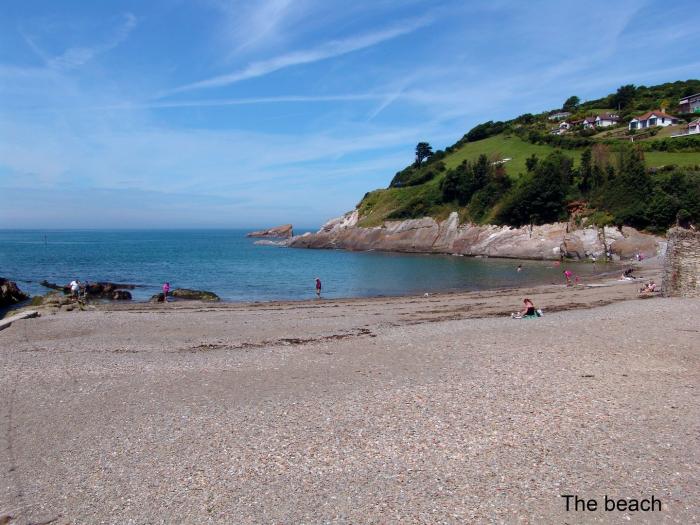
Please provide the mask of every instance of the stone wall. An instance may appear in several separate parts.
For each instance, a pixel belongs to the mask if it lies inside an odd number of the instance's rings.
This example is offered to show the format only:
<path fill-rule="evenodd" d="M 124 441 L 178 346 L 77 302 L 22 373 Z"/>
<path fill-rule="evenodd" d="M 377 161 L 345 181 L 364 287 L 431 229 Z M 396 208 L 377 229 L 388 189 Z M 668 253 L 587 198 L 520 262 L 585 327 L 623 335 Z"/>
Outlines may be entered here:
<path fill-rule="evenodd" d="M 682 228 L 673 228 L 668 231 L 668 245 L 664 262 L 663 283 L 664 295 L 672 297 L 700 297 L 700 232 Z"/>

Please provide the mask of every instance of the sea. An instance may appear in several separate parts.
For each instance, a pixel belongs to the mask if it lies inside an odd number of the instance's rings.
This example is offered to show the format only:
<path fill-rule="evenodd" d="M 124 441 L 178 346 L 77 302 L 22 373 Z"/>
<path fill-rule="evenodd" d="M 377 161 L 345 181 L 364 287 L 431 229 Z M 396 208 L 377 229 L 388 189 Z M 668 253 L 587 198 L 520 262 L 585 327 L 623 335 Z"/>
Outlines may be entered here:
<path fill-rule="evenodd" d="M 323 284 L 323 298 L 340 298 L 409 295 L 442 292 L 479 290 L 563 283 L 562 269 L 549 261 L 539 261 L 455 256 L 299 249 L 255 244 L 255 239 L 245 237 L 248 230 L 0 230 L 0 276 L 16 281 L 21 289 L 34 296 L 48 292 L 38 283 L 43 280 L 64 285 L 74 279 L 136 284 L 132 294 L 135 301 L 145 301 L 160 291 L 163 282 L 168 281 L 172 288 L 186 288 L 211 291 L 230 302 L 310 299 L 315 297 L 314 280 L 319 277 Z M 601 268 L 588 263 L 567 263 L 567 267 L 583 279 L 594 273 L 601 273 Z M 517 271 L 518 264 L 522 264 L 522 271 Z"/>

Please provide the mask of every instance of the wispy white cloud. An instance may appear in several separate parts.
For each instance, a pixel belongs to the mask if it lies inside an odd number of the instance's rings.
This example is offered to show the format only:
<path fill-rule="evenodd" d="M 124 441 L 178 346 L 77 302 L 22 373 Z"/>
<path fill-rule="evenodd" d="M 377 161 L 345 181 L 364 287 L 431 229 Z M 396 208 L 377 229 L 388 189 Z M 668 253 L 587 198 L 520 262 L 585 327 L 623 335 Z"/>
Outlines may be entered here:
<path fill-rule="evenodd" d="M 358 93 L 354 94 L 320 95 L 288 95 L 265 97 L 255 97 L 174 101 L 158 101 L 139 103 L 129 103 L 81 108 L 75 108 L 81 110 L 114 110 L 188 108 L 238 106 L 264 104 L 299 103 L 319 103 L 365 101 L 384 100 L 393 94 L 379 93 Z"/>
<path fill-rule="evenodd" d="M 277 42 L 283 38 L 283 29 L 286 24 L 305 15 L 304 2 L 289 0 L 262 0 L 255 2 L 217 2 L 217 5 L 225 17 L 224 28 L 224 40 L 233 45 L 229 58 L 238 53 L 268 46 L 271 42 Z"/>
<path fill-rule="evenodd" d="M 198 89 L 220 87 L 236 83 L 240 81 L 263 76 L 282 69 L 293 66 L 313 63 L 367 48 L 412 32 L 430 23 L 431 19 L 426 17 L 404 21 L 392 27 L 379 31 L 345 39 L 329 41 L 315 48 L 291 52 L 261 61 L 253 62 L 243 69 L 181 86 L 165 92 L 160 97 Z"/>
<path fill-rule="evenodd" d="M 108 52 L 126 40 L 137 24 L 137 18 L 131 13 L 125 13 L 123 22 L 105 42 L 89 47 L 72 47 L 67 49 L 59 55 L 53 56 L 40 47 L 35 38 L 31 36 L 24 31 L 20 30 L 20 34 L 26 43 L 30 48 L 44 63 L 50 69 L 62 71 L 74 69 L 79 67 L 87 63 L 99 55 Z"/>

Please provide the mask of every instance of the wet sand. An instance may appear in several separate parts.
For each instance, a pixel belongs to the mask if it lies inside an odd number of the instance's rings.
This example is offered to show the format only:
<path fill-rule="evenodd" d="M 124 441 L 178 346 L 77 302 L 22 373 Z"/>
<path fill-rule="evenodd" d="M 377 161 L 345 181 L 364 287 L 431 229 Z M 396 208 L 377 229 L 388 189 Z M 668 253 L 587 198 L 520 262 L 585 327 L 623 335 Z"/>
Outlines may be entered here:
<path fill-rule="evenodd" d="M 639 282 L 602 281 L 578 290 L 561 286 L 415 297 L 239 304 L 107 305 L 85 311 L 59 312 L 17 322 L 0 333 L 0 466 L 0 515 L 12 515 L 12 523 L 585 523 L 594 522 L 691 523 L 700 521 L 700 417 L 698 390 L 700 384 L 699 301 L 638 297 Z M 663 505 L 661 513 L 565 512 L 561 493 L 596 498 L 659 498 Z M 538 320 L 511 320 L 508 315 L 520 307 L 523 296 L 530 296 L 546 315 Z"/>

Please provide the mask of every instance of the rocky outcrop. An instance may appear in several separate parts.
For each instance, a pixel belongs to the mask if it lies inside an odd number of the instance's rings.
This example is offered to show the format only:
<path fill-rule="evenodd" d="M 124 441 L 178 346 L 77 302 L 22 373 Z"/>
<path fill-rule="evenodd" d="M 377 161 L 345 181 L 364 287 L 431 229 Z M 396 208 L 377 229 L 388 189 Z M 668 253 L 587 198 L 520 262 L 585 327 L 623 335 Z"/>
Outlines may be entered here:
<path fill-rule="evenodd" d="M 113 300 L 131 300 L 132 296 L 130 292 L 126 290 L 114 290 L 111 295 L 110 298 Z"/>
<path fill-rule="evenodd" d="M 333 248 L 362 251 L 369 250 L 404 252 L 460 254 L 464 255 L 532 259 L 558 259 L 564 257 L 578 259 L 590 257 L 602 258 L 609 250 L 616 258 L 629 258 L 639 252 L 649 257 L 659 254 L 662 239 L 639 232 L 632 228 L 600 228 L 593 226 L 577 228 L 568 223 L 556 223 L 539 226 L 517 228 L 491 225 L 460 224 L 457 213 L 453 212 L 445 221 L 439 222 L 429 217 L 399 221 L 386 221 L 382 226 L 370 228 L 358 227 L 359 215 L 357 210 L 329 221 L 317 232 L 293 237 L 288 246 L 300 248 Z"/>
<path fill-rule="evenodd" d="M 672 228 L 667 234 L 668 244 L 664 264 L 662 289 L 665 296 L 686 297 L 700 297 L 700 232 L 682 228 Z"/>
<path fill-rule="evenodd" d="M 178 299 L 189 300 L 195 300 L 211 302 L 216 302 L 221 300 L 215 293 L 207 291 L 196 290 L 186 289 L 182 289 L 178 288 L 171 291 L 170 295 Z"/>
<path fill-rule="evenodd" d="M 23 301 L 29 299 L 29 296 L 20 290 L 16 283 L 7 279 L 0 277 L 0 308 L 1 308 L 13 305 Z"/>
<path fill-rule="evenodd" d="M 164 293 L 161 292 L 154 295 L 149 299 L 149 303 L 153 303 L 164 302 Z"/>
<path fill-rule="evenodd" d="M 104 282 L 89 282 L 85 291 L 89 297 L 95 298 L 117 300 L 131 300 L 131 293 L 125 290 L 130 290 L 135 289 L 138 285 L 131 284 Z M 43 280 L 40 285 L 53 290 L 61 291 L 66 294 L 70 294 L 70 287 L 67 285 L 60 285 Z M 85 287 L 85 282 L 80 284 Z"/>
<path fill-rule="evenodd" d="M 283 225 L 272 228 L 265 230 L 251 232 L 247 234 L 247 237 L 268 238 L 291 238 L 293 235 L 293 226 L 290 224 Z"/>

